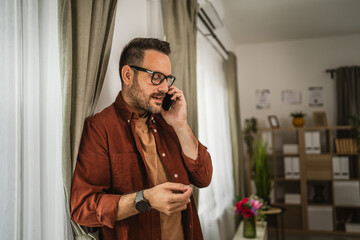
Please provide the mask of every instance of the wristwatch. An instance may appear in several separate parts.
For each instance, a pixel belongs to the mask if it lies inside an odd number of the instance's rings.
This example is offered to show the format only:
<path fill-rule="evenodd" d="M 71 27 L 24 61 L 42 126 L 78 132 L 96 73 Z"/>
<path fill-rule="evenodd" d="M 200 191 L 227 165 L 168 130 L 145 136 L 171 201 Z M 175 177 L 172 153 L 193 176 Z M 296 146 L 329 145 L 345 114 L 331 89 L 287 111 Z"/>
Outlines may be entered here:
<path fill-rule="evenodd" d="M 150 211 L 151 207 L 148 201 L 144 198 L 143 194 L 143 190 L 137 192 L 135 200 L 135 208 L 140 212 L 145 212 Z"/>

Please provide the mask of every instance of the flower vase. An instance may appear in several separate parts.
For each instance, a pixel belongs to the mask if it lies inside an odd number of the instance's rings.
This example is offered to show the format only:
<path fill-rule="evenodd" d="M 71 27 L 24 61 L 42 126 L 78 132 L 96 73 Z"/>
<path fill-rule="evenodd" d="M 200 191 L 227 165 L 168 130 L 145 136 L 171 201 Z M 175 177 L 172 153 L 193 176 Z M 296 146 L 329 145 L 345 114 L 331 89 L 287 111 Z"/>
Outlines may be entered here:
<path fill-rule="evenodd" d="M 246 238 L 256 238 L 256 225 L 255 216 L 251 216 L 250 218 L 244 218 L 243 233 L 243 237 Z"/>

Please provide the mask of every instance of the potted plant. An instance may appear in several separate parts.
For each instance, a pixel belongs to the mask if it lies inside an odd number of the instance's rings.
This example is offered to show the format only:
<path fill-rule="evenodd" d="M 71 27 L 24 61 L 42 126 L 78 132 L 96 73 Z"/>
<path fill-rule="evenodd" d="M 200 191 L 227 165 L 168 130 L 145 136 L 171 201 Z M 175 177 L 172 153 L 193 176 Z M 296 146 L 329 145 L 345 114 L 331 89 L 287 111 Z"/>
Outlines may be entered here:
<path fill-rule="evenodd" d="M 258 130 L 257 123 L 257 119 L 253 117 L 249 119 L 245 119 L 245 120 L 244 139 L 247 147 L 247 152 L 249 160 L 250 159 L 252 159 L 253 153 L 253 149 L 254 141 Z"/>
<path fill-rule="evenodd" d="M 301 111 L 295 111 L 290 114 L 291 118 L 292 116 L 293 118 L 292 122 L 295 127 L 302 127 L 305 123 L 305 119 L 303 118 L 307 115 Z"/>
<path fill-rule="evenodd" d="M 270 195 L 272 188 L 272 180 L 271 173 L 268 156 L 267 153 L 267 146 L 266 142 L 265 145 L 260 138 L 255 145 L 253 160 L 254 160 L 254 165 L 253 169 L 254 175 L 254 179 L 256 190 L 256 195 L 263 199 L 264 201 L 265 208 L 269 206 L 270 204 Z"/>

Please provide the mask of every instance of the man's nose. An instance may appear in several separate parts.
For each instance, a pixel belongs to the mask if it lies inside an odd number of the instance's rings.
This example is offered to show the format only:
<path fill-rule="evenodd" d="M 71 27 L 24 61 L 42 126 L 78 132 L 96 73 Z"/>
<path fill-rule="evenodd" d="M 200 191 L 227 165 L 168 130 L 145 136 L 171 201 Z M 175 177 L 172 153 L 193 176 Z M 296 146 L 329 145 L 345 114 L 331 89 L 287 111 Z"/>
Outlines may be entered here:
<path fill-rule="evenodd" d="M 167 83 L 166 79 L 159 85 L 158 90 L 159 92 L 163 93 L 167 93 L 169 91 L 169 87 Z"/>

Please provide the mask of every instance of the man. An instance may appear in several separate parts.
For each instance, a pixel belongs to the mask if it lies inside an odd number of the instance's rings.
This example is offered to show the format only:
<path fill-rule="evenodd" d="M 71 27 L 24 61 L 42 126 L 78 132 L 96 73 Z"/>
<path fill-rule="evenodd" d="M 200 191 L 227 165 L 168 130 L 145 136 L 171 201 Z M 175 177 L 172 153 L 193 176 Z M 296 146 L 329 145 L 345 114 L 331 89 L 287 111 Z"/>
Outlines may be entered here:
<path fill-rule="evenodd" d="M 122 82 L 122 88 L 114 103 L 98 114 L 86 120 L 73 180 L 71 196 L 71 214 L 74 221 L 81 225 L 92 227 L 101 227 L 101 238 L 105 240 L 114 239 L 203 239 L 190 183 L 198 187 L 205 187 L 210 184 L 212 173 L 211 158 L 205 147 L 197 140 L 187 122 L 187 114 L 186 101 L 182 92 L 172 85 L 176 78 L 171 75 L 170 50 L 169 43 L 157 39 L 135 38 L 122 50 L 119 69 Z M 174 102 L 170 110 L 166 111 L 161 106 L 166 93 L 171 94 Z"/>

